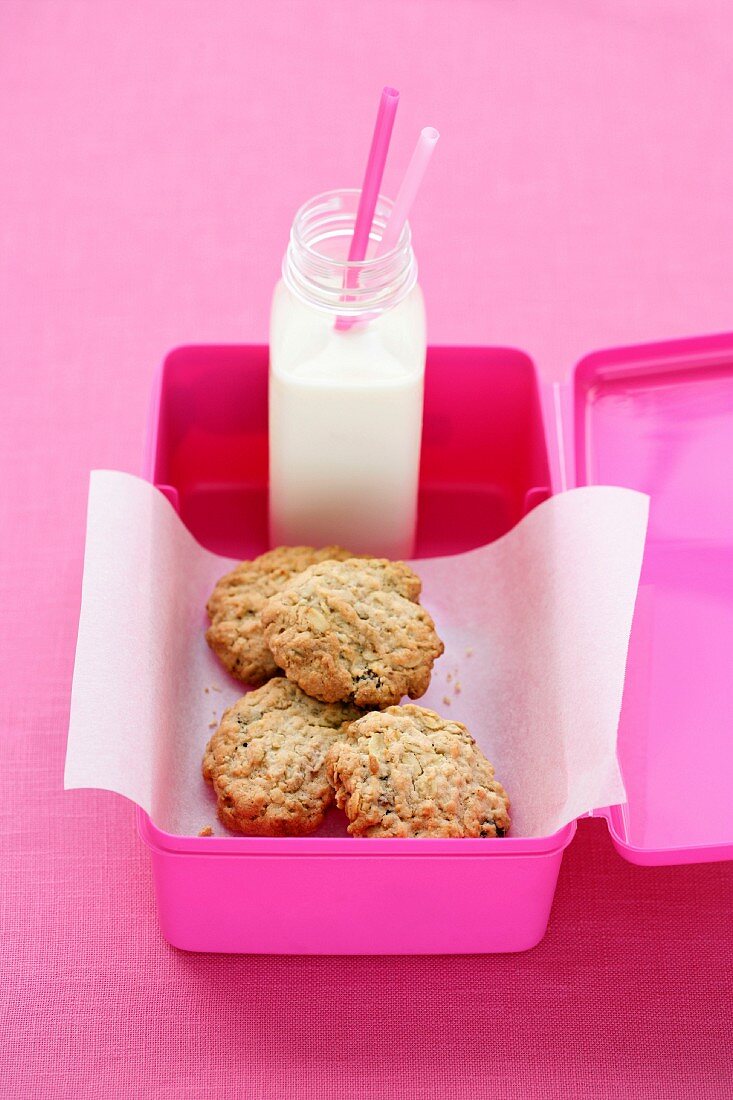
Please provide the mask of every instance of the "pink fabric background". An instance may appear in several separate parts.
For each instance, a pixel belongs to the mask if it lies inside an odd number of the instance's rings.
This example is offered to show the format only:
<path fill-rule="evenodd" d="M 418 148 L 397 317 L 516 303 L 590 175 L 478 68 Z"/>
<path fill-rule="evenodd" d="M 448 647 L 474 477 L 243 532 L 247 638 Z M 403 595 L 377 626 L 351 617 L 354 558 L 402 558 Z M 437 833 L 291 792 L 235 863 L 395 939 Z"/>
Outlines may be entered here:
<path fill-rule="evenodd" d="M 600 823 L 583 823 L 564 864 L 549 934 L 536 951 L 517 957 L 366 959 L 194 957 L 169 949 L 158 933 L 147 855 L 135 835 L 131 806 L 101 793 L 62 793 L 62 767 L 79 595 L 87 471 L 95 465 L 138 471 L 151 371 L 169 346 L 183 342 L 261 340 L 290 218 L 299 201 L 322 188 L 358 183 L 379 88 L 390 81 L 403 91 L 388 190 L 420 124 L 433 123 L 444 135 L 413 222 L 434 341 L 511 343 L 531 351 L 547 374 L 560 375 L 592 347 L 727 329 L 733 324 L 733 8 L 723 0 L 639 4 L 637 0 L 321 2 L 3 2 L 0 6 L 0 372 L 1 675 L 0 1096 L 321 1098 L 580 1097 L 731 1097 L 732 865 L 640 870 L 617 858 Z"/>

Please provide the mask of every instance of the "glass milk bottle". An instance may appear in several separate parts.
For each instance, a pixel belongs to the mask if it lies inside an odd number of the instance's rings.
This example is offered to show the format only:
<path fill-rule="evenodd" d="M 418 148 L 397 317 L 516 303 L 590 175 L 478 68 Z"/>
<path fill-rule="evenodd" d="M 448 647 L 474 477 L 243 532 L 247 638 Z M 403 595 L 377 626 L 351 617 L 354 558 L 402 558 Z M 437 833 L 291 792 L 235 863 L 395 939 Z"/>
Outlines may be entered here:
<path fill-rule="evenodd" d="M 270 526 L 272 544 L 340 544 L 357 553 L 397 558 L 410 557 L 414 551 L 426 343 L 425 310 L 407 223 L 395 248 L 381 256 L 375 255 L 392 203 L 380 196 L 373 223 L 369 250 L 364 262 L 346 262 L 359 199 L 359 190 L 325 192 L 309 201 L 296 213 L 279 283 L 275 289 L 271 314 L 269 394 Z"/>

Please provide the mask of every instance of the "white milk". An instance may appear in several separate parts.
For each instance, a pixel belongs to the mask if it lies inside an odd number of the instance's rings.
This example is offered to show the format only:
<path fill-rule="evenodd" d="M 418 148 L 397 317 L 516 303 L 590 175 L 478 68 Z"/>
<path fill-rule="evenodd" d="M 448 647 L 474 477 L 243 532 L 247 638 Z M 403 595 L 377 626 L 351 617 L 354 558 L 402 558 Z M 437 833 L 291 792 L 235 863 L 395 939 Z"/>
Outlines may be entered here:
<path fill-rule="evenodd" d="M 269 398 L 271 539 L 273 544 L 342 544 L 353 551 L 395 558 L 409 557 L 414 549 L 423 399 L 426 334 L 422 293 L 417 285 L 392 310 L 343 332 L 335 329 L 335 316 L 314 309 L 297 298 L 281 281 L 275 289 L 271 321 Z"/>
<path fill-rule="evenodd" d="M 283 278 L 275 288 L 271 317 L 269 407 L 270 491 L 270 531 L 272 544 L 341 544 L 356 552 L 398 558 L 411 556 L 414 550 L 426 342 L 424 305 L 408 225 L 396 245 L 382 256 L 373 255 L 391 210 L 390 201 L 380 197 L 374 216 L 370 257 L 357 264 L 345 264 L 359 198 L 359 191 L 335 191 L 314 197 L 296 213 L 283 266 Z M 348 315 L 352 328 L 339 329 L 336 318 Z"/>

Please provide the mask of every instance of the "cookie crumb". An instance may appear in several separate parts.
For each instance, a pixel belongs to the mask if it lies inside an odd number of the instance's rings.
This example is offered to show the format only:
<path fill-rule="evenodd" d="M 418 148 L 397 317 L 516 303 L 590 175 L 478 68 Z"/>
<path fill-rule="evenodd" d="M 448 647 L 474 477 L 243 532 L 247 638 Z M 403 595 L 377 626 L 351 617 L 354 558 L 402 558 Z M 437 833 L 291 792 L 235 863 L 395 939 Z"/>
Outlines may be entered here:
<path fill-rule="evenodd" d="M 222 689 L 222 688 L 216 685 L 212 685 L 211 687 L 211 691 L 221 693 Z"/>
<path fill-rule="evenodd" d="M 209 689 L 210 688 L 206 687 L 204 688 L 204 692 L 208 694 L 209 693 Z"/>
<path fill-rule="evenodd" d="M 462 689 L 460 681 L 456 681 L 454 688 L 454 694 L 458 695 L 459 694 L 460 694 Z"/>
<path fill-rule="evenodd" d="M 466 657 L 471 657 L 473 654 L 473 649 L 472 647 L 468 647 L 465 652 Z"/>
<path fill-rule="evenodd" d="M 202 827 L 198 834 L 199 837 L 208 837 L 213 836 L 213 831 L 211 825 L 206 826 Z"/>
<path fill-rule="evenodd" d="M 446 695 L 443 697 L 443 701 L 444 705 L 449 706 L 451 702 L 450 696 Z"/>
<path fill-rule="evenodd" d="M 217 728 L 218 724 L 216 721 L 213 721 L 208 724 L 208 729 L 213 729 Z"/>

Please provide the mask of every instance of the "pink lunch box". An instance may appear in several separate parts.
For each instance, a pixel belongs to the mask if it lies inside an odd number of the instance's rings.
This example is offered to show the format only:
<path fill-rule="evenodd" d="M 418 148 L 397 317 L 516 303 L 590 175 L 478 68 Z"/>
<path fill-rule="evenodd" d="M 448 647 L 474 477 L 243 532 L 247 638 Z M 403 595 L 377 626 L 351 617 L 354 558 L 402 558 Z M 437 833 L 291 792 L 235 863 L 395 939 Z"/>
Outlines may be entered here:
<path fill-rule="evenodd" d="M 712 861 L 733 856 L 733 677 L 733 336 L 716 336 L 595 353 L 582 361 L 568 384 L 545 386 L 527 354 L 507 348 L 432 347 L 428 354 L 417 554 L 425 557 L 463 551 L 496 539 L 553 491 L 597 483 L 631 486 L 651 495 L 650 526 L 630 650 L 619 738 L 619 755 L 628 795 L 627 805 L 598 808 L 622 857 L 646 865 Z M 351 954 L 519 951 L 536 945 L 546 929 L 563 852 L 575 834 L 575 821 L 554 835 L 530 839 L 407 839 L 191 837 L 166 834 L 138 809 L 139 833 L 150 848 L 162 930 L 172 945 L 192 951 Z M 256 346 L 179 348 L 168 355 L 155 379 L 144 474 L 170 498 L 193 535 L 208 549 L 237 558 L 258 554 L 267 546 L 267 348 Z"/>

